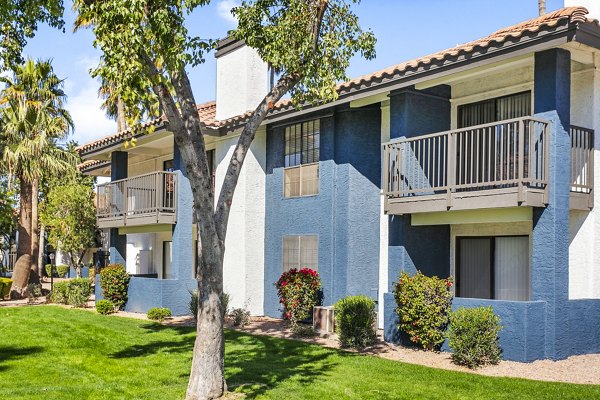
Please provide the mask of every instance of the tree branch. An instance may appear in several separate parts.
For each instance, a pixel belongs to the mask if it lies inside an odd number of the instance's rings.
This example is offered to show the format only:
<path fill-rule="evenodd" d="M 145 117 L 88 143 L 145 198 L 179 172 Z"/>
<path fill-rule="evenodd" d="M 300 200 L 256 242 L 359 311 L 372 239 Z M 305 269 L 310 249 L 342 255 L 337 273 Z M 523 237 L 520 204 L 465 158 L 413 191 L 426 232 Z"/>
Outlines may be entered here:
<path fill-rule="evenodd" d="M 263 99 L 247 121 L 235 147 L 225 177 L 220 193 L 215 212 L 215 220 L 219 237 L 224 240 L 227 229 L 227 224 L 234 193 L 244 161 L 250 146 L 256 134 L 256 131 L 265 118 L 270 109 L 272 109 L 276 102 L 300 81 L 300 74 L 292 74 L 288 75 L 284 75 Z"/>

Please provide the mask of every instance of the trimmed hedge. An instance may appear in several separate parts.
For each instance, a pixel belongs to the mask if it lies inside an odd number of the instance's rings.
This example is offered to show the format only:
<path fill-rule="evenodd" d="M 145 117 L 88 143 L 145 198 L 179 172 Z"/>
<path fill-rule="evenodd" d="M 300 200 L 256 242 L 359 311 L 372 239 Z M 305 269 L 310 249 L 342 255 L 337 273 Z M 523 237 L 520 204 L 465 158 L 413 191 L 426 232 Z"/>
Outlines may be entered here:
<path fill-rule="evenodd" d="M 54 268 L 54 277 L 58 277 L 62 278 L 66 277 L 70 269 L 69 266 L 65 265 L 56 265 Z M 46 264 L 45 267 L 46 277 L 51 277 L 52 264 Z"/>
<path fill-rule="evenodd" d="M 50 295 L 50 301 L 54 303 L 71 305 L 77 307 L 84 307 L 86 304 L 88 299 L 92 292 L 91 283 L 89 279 L 85 278 L 78 278 L 55 283 L 53 287 L 53 291 Z"/>
<path fill-rule="evenodd" d="M 363 295 L 358 296 L 349 296 L 342 299 L 337 302 L 334 307 L 335 323 L 335 329 L 342 347 L 351 347 L 359 349 L 372 345 L 376 341 L 375 320 L 376 320 L 375 303 L 372 299 Z"/>
<path fill-rule="evenodd" d="M 12 280 L 8 278 L 0 278 L 0 300 L 10 295 L 11 288 L 12 286 L 13 280 Z"/>
<path fill-rule="evenodd" d="M 112 301 L 117 309 L 123 309 L 127 302 L 128 297 L 128 286 L 130 279 L 129 275 L 122 264 L 111 264 L 101 270 L 100 275 L 100 286 L 101 286 L 104 298 Z"/>
<path fill-rule="evenodd" d="M 442 279 L 435 276 L 431 277 L 426 276 L 419 272 L 412 276 L 403 271 L 394 288 L 394 294 L 397 305 L 397 312 L 399 319 L 399 329 L 407 334 L 412 342 L 428 350 L 438 349 L 444 341 L 446 336 L 445 332 L 449 322 L 449 318 L 453 296 L 451 289 L 453 283 L 451 278 Z"/>
<path fill-rule="evenodd" d="M 104 315 L 108 315 L 116 312 L 114 304 L 109 300 L 101 299 L 103 300 L 99 300 L 96 304 L 96 310 L 99 314 Z"/>
<path fill-rule="evenodd" d="M 448 334 L 449 340 L 449 347 L 453 350 L 452 359 L 454 363 L 472 368 L 490 364 L 497 364 L 501 357 L 501 351 L 498 334 L 502 328 L 499 317 L 493 311 L 491 307 L 466 308 L 462 307 L 451 314 Z"/>
<path fill-rule="evenodd" d="M 161 322 L 165 319 L 171 317 L 171 310 L 168 308 L 152 308 L 148 310 L 147 315 L 148 319 L 156 321 Z"/>

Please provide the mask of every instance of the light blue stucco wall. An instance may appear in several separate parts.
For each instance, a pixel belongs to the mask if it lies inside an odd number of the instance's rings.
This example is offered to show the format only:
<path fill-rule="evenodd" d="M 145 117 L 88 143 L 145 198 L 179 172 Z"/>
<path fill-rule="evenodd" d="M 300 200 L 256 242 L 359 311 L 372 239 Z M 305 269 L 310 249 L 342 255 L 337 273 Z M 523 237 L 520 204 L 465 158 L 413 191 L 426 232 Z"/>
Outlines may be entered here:
<path fill-rule="evenodd" d="M 319 271 L 323 285 L 323 303 L 329 305 L 350 294 L 364 294 L 377 299 L 379 254 L 379 226 L 380 200 L 379 196 L 380 164 L 380 110 L 378 106 L 357 109 L 337 108 L 332 116 L 313 115 L 321 120 L 320 145 L 319 195 L 285 199 L 283 193 L 284 126 L 269 128 L 267 143 L 265 262 L 265 314 L 276 317 L 281 315 L 274 283 L 282 273 L 282 239 L 284 235 L 318 235 L 319 241 L 318 255 Z"/>

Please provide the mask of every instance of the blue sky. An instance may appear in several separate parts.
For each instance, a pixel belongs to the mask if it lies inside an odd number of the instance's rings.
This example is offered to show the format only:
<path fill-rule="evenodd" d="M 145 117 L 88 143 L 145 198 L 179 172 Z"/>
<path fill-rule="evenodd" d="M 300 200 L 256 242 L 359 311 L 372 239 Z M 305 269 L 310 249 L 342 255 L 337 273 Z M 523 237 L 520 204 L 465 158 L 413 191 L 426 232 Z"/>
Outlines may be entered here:
<path fill-rule="evenodd" d="M 500 28 L 537 16 L 537 0 L 364 0 L 356 8 L 362 26 L 373 30 L 378 38 L 376 59 L 368 61 L 358 58 L 354 58 L 348 71 L 349 78 L 357 76 L 482 37 Z M 88 70 L 98 62 L 100 54 L 93 46 L 93 33 L 86 29 L 72 34 L 74 15 L 70 9 L 71 1 L 65 1 L 67 9 L 65 17 L 67 25 L 65 33 L 42 26 L 36 36 L 25 49 L 25 55 L 35 58 L 52 58 L 55 71 L 59 77 L 64 78 L 69 108 L 75 123 L 74 140 L 84 143 L 115 132 L 116 122 L 107 119 L 100 107 L 100 101 L 97 97 L 98 83 L 89 76 Z M 235 27 L 235 22 L 228 11 L 236 4 L 236 0 L 213 0 L 210 5 L 197 10 L 189 20 L 188 26 L 191 32 L 203 38 L 220 38 L 226 36 L 227 30 Z M 206 63 L 188 71 L 198 104 L 215 98 L 215 63 L 213 54 L 208 54 Z M 563 0 L 547 0 L 547 8 L 550 12 L 563 6 Z"/>

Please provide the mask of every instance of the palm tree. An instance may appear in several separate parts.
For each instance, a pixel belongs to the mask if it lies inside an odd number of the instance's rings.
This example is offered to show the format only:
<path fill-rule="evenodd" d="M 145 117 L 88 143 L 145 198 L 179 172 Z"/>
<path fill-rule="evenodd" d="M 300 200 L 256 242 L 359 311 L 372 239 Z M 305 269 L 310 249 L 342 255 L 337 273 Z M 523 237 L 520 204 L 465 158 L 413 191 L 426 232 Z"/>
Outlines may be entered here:
<path fill-rule="evenodd" d="M 37 220 L 38 186 L 41 178 L 50 174 L 59 174 L 72 170 L 75 164 L 73 155 L 58 146 L 58 140 L 65 138 L 73 127 L 71 116 L 64 107 L 66 96 L 62 89 L 63 83 L 54 73 L 50 61 L 34 61 L 29 59 L 23 65 L 16 67 L 12 78 L 2 78 L 6 86 L 0 96 L 0 138 L 4 145 L 1 162 L 8 173 L 19 181 L 19 234 L 17 250 L 17 261 L 14 268 L 11 296 L 16 298 L 24 296 L 32 270 L 36 279 L 37 259 L 39 242 Z"/>

